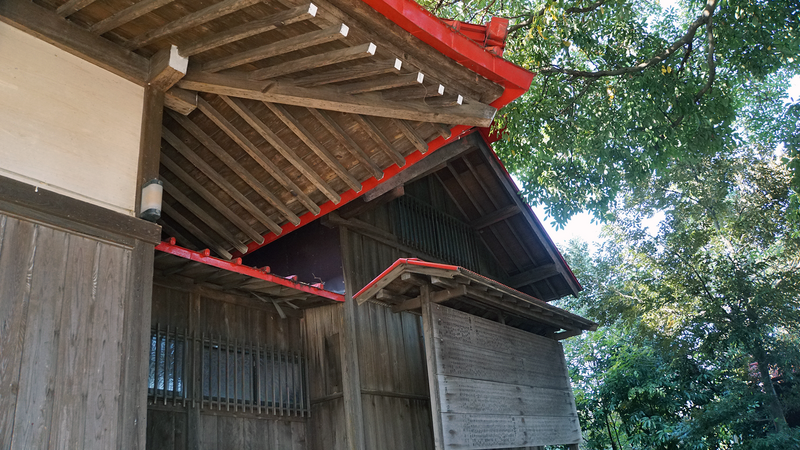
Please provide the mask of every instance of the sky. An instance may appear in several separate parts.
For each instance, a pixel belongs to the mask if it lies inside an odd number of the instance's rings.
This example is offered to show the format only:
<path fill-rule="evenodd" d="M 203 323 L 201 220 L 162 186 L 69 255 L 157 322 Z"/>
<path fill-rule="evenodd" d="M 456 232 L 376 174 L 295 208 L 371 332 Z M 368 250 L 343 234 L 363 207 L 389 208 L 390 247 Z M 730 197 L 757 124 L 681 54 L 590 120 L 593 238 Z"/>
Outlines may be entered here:
<path fill-rule="evenodd" d="M 543 224 L 546 230 L 557 246 L 562 250 L 571 239 L 578 238 L 588 243 L 599 244 L 605 240 L 601 235 L 602 227 L 599 223 L 593 223 L 591 214 L 584 212 L 575 216 L 568 222 L 564 228 L 557 230 L 553 223 L 552 219 L 546 214 L 542 205 L 533 206 L 533 211 Z M 791 86 L 788 91 L 789 97 L 795 100 L 800 99 L 800 76 L 794 76 L 791 81 Z M 659 214 L 642 223 L 653 232 L 657 230 L 658 225 L 663 218 L 663 214 Z M 674 1 L 661 0 L 663 6 Z"/>

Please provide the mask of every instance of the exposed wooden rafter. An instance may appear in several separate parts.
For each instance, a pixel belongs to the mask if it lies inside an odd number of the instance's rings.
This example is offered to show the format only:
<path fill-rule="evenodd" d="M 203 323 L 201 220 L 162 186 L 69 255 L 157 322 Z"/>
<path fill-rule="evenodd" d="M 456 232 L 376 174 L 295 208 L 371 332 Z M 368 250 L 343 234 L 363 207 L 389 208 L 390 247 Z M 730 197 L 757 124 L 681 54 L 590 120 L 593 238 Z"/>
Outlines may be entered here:
<path fill-rule="evenodd" d="M 439 85 L 430 86 L 422 85 L 410 86 L 400 89 L 395 89 L 388 91 L 382 93 L 383 98 L 389 100 L 399 100 L 422 99 L 434 97 L 439 97 L 443 96 L 446 89 L 444 85 L 438 84 Z"/>
<path fill-rule="evenodd" d="M 395 120 L 394 122 L 401 131 L 406 138 L 423 154 L 427 153 L 428 149 L 428 145 L 424 138 L 422 138 L 416 130 L 407 121 L 401 120 Z"/>
<path fill-rule="evenodd" d="M 300 86 L 309 87 L 341 82 L 381 75 L 391 73 L 399 73 L 402 67 L 402 61 L 396 58 L 379 61 L 370 62 L 353 67 L 344 68 L 307 76 L 294 80 L 294 84 Z"/>
<path fill-rule="evenodd" d="M 119 27 L 133 20 L 170 3 L 175 0 L 142 0 L 104 19 L 97 22 L 89 27 L 89 31 L 100 35 Z"/>
<path fill-rule="evenodd" d="M 227 57 L 207 62 L 203 65 L 202 71 L 215 72 L 267 59 L 333 41 L 341 39 L 347 36 L 349 29 L 345 24 L 339 24 L 324 29 L 304 34 L 238 53 L 233 54 Z"/>
<path fill-rule="evenodd" d="M 162 26 L 131 39 L 122 45 L 129 50 L 134 50 L 145 46 L 158 40 L 184 30 L 198 26 L 257 3 L 262 0 L 226 0 L 207 7 L 199 11 L 185 15 L 179 19 L 169 22 Z"/>
<path fill-rule="evenodd" d="M 232 254 L 226 250 L 223 246 L 194 224 L 195 223 L 176 211 L 169 203 L 165 202 L 162 205 L 162 209 L 166 215 L 195 236 L 197 238 L 224 259 L 232 259 Z"/>
<path fill-rule="evenodd" d="M 328 52 L 278 64 L 268 67 L 250 72 L 248 78 L 252 80 L 264 80 L 336 64 L 374 56 L 377 49 L 374 43 L 368 43 L 360 45 Z"/>
<path fill-rule="evenodd" d="M 317 10 L 317 6 L 312 3 L 307 3 L 275 14 L 263 19 L 251 21 L 215 34 L 202 38 L 189 44 L 185 45 L 180 48 L 180 53 L 185 56 L 190 56 L 210 50 L 214 48 L 244 39 L 248 37 L 267 32 L 280 27 L 303 21 L 308 20 L 316 16 Z"/>
<path fill-rule="evenodd" d="M 384 100 L 378 93 L 369 93 L 358 95 L 348 95 L 340 93 L 336 88 L 321 87 L 303 88 L 287 83 L 277 81 L 257 82 L 226 74 L 194 73 L 190 70 L 185 77 L 178 82 L 178 86 L 185 89 L 283 104 L 358 114 L 401 119 L 486 127 L 490 126 L 496 112 L 496 108 L 476 102 L 445 108 L 437 108 L 418 102 L 392 102 Z"/>
<path fill-rule="evenodd" d="M 204 100 L 201 98 L 198 99 L 198 108 L 210 119 L 243 150 L 277 181 L 303 204 L 307 209 L 315 214 L 319 214 L 320 210 L 318 205 L 311 200 L 301 189 L 254 144 L 247 138 L 235 127 L 218 111 Z"/>
<path fill-rule="evenodd" d="M 342 199 L 337 192 L 312 168 L 301 158 L 257 116 L 240 100 L 231 98 L 224 96 L 220 97 L 276 150 L 300 172 L 307 179 L 313 184 L 331 200 L 335 203 L 339 203 Z M 248 152 L 255 158 L 254 154 L 260 154 L 260 150 L 253 147 Z M 318 214 L 318 206 L 315 214 Z"/>
<path fill-rule="evenodd" d="M 353 189 L 357 192 L 361 191 L 362 187 L 360 183 L 347 170 L 314 136 L 310 131 L 306 129 L 303 125 L 282 106 L 265 102 L 265 105 L 299 138 L 334 172 Z"/>
<path fill-rule="evenodd" d="M 375 178 L 379 180 L 383 178 L 383 171 L 340 126 L 337 122 L 332 119 L 329 114 L 324 111 L 309 108 L 308 110 L 339 143 L 349 151 Z"/>
<path fill-rule="evenodd" d="M 278 225 L 249 200 L 225 178 L 223 177 L 204 160 L 193 151 L 168 129 L 164 128 L 162 131 L 162 136 L 171 146 L 196 167 L 212 181 L 218 185 L 222 190 L 237 202 L 255 218 L 273 232 L 280 233 L 281 229 Z M 249 181 L 251 176 L 244 180 Z"/>
<path fill-rule="evenodd" d="M 173 87 L 165 92 L 164 102 L 164 106 L 186 116 L 196 109 L 198 95 L 196 92 L 188 91 L 175 87 Z"/>
<path fill-rule="evenodd" d="M 354 94 L 387 90 L 395 88 L 422 84 L 424 80 L 424 74 L 419 72 L 408 74 L 391 76 L 385 76 L 380 78 L 364 81 L 341 85 L 339 87 L 340 91 L 349 94 Z"/>
<path fill-rule="evenodd" d="M 373 122 L 369 118 L 358 115 L 352 116 L 361 127 L 378 145 L 390 158 L 394 163 L 401 167 L 405 166 L 405 158 L 395 149 L 393 145 Z"/>
<path fill-rule="evenodd" d="M 193 122 L 187 118 L 178 114 L 170 113 L 170 116 L 174 119 L 187 131 L 205 147 L 224 163 L 235 173 L 263 198 L 279 211 L 286 219 L 293 223 L 299 223 L 299 217 L 295 214 L 278 198 L 247 170 L 225 151 Z"/>

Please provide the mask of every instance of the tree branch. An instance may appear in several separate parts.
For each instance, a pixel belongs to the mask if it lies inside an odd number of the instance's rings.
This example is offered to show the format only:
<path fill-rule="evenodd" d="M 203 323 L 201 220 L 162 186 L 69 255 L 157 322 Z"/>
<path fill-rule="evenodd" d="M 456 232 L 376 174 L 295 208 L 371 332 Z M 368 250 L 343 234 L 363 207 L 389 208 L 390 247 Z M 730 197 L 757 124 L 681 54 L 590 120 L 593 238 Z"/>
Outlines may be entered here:
<path fill-rule="evenodd" d="M 709 70 L 709 76 L 706 85 L 695 95 L 695 102 L 696 102 L 711 89 L 716 77 L 716 64 L 714 55 L 715 45 L 715 39 L 713 33 L 713 16 L 709 14 L 706 26 L 707 37 L 708 41 L 707 62 Z"/>
<path fill-rule="evenodd" d="M 609 0 L 599 0 L 594 3 L 588 6 L 583 8 L 575 7 L 571 7 L 565 10 L 565 14 L 587 13 L 595 10 L 607 2 Z"/>
<path fill-rule="evenodd" d="M 709 22 L 718 3 L 718 0 L 707 0 L 707 3 L 701 14 L 691 23 L 686 33 L 679 39 L 674 42 L 663 52 L 648 60 L 634 66 L 626 67 L 610 70 L 594 71 L 586 71 L 556 67 L 545 68 L 539 72 L 543 74 L 550 73 L 560 73 L 569 75 L 574 77 L 593 78 L 597 78 L 613 76 L 618 76 L 627 74 L 641 72 L 667 59 L 671 56 L 678 50 L 692 41 L 698 29 L 703 25 Z"/>

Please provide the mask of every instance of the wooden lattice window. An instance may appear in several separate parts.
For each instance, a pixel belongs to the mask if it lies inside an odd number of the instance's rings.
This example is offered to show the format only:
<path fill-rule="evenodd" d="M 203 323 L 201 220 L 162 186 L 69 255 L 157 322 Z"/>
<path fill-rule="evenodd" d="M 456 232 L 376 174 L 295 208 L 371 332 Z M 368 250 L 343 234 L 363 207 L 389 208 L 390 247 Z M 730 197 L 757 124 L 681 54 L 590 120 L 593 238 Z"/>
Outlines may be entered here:
<path fill-rule="evenodd" d="M 232 341 L 221 336 L 190 336 L 183 331 L 155 328 L 151 334 L 148 396 L 151 403 L 178 404 L 185 405 L 189 402 L 204 408 L 231 411 L 246 411 L 255 413 L 306 416 L 309 410 L 307 365 L 304 356 L 297 352 L 282 351 L 270 346 L 252 342 Z"/>

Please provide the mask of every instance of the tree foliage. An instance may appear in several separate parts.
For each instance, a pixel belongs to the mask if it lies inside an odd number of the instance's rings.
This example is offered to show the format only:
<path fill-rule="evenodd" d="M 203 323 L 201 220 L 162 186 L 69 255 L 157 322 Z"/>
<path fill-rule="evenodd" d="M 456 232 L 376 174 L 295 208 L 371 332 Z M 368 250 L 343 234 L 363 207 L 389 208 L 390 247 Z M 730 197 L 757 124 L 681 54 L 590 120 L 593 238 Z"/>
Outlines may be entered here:
<path fill-rule="evenodd" d="M 568 260 L 588 290 L 569 305 L 602 322 L 606 329 L 570 343 L 568 349 L 573 365 L 587 448 L 596 449 L 733 449 L 800 448 L 800 428 L 792 428 L 786 418 L 788 414 L 800 415 L 800 263 L 800 244 L 795 225 L 784 219 L 791 205 L 790 175 L 787 168 L 757 150 L 746 149 L 735 155 L 705 158 L 666 178 L 653 177 L 647 191 L 627 192 L 613 224 L 606 227 L 611 239 L 597 255 L 590 255 L 586 244 L 573 243 L 568 252 Z M 658 231 L 642 229 L 641 219 L 656 210 L 667 213 Z"/>
<path fill-rule="evenodd" d="M 499 113 L 499 122 L 509 133 L 495 148 L 522 183 L 528 201 L 546 204 L 550 215 L 561 221 L 586 208 L 605 218 L 621 190 L 645 188 L 653 177 L 667 177 L 708 156 L 731 154 L 743 142 L 773 148 L 797 138 L 797 107 L 789 114 L 784 100 L 789 78 L 800 71 L 800 0 L 678 0 L 678 8 L 665 9 L 653 0 L 426 0 L 425 4 L 437 15 L 480 22 L 493 15 L 512 19 L 505 57 L 537 73 L 529 93 Z M 796 167 L 796 158 L 788 162 Z"/>

